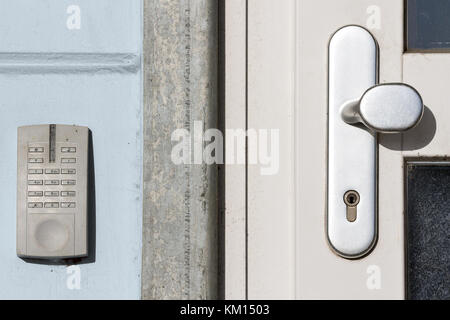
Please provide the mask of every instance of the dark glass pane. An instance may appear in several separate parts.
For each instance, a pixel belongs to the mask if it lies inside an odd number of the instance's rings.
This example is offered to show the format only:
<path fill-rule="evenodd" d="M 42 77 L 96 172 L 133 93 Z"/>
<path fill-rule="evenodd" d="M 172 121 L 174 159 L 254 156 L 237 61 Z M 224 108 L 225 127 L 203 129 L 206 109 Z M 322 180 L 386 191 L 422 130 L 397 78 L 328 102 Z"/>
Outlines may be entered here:
<path fill-rule="evenodd" d="M 407 299 L 450 299 L 450 166 L 424 165 L 413 164 L 409 163 L 407 167 L 407 211 L 406 215 L 407 249 Z"/>
<path fill-rule="evenodd" d="M 407 50 L 439 50 L 450 49 L 450 0 L 406 0 L 407 12 Z"/>

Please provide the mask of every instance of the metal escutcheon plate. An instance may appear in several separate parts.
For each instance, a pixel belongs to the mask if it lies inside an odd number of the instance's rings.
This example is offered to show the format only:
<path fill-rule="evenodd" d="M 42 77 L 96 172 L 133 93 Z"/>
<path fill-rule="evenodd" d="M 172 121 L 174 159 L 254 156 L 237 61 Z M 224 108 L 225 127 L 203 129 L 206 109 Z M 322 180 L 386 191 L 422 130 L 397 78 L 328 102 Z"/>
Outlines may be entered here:
<path fill-rule="evenodd" d="M 340 256 L 351 259 L 362 257 L 370 251 L 376 242 L 377 234 L 377 146 L 376 135 L 363 128 L 345 123 L 341 118 L 340 109 L 343 104 L 349 101 L 359 99 L 367 89 L 377 84 L 378 73 L 378 46 L 372 35 L 362 27 L 356 26 L 346 26 L 337 31 L 332 37 L 329 44 L 329 103 L 328 146 L 328 179 L 327 202 L 327 234 L 329 243 L 334 251 Z M 356 191 L 359 196 L 359 202 L 356 207 L 356 219 L 350 222 L 347 216 L 347 206 L 343 196 L 350 190 Z"/>

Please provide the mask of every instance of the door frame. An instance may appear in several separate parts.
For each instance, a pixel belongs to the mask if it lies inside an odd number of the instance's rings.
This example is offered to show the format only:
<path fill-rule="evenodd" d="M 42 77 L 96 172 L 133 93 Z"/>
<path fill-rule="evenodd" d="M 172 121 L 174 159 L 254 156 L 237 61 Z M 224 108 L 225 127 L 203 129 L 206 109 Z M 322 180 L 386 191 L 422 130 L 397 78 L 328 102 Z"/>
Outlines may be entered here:
<path fill-rule="evenodd" d="M 329 38 L 340 27 L 352 24 L 360 25 L 368 29 L 376 38 L 380 48 L 380 82 L 403 82 L 403 60 L 412 53 L 404 53 L 404 0 L 343 0 L 338 2 L 331 0 L 288 0 L 274 4 L 273 0 L 232 0 L 226 2 L 225 123 L 225 128 L 280 128 L 280 173 L 275 177 L 260 176 L 259 165 L 249 165 L 239 168 L 227 165 L 225 174 L 226 188 L 225 200 L 226 212 L 225 250 L 226 258 L 225 281 L 225 298 L 232 299 L 405 299 L 404 222 L 404 189 L 402 135 L 379 135 L 379 198 L 379 239 L 375 248 L 368 256 L 355 260 L 349 260 L 338 256 L 329 248 L 325 230 L 327 126 L 327 50 Z"/>
<path fill-rule="evenodd" d="M 226 0 L 225 5 L 225 129 L 281 129 L 280 138 L 284 144 L 280 143 L 280 174 L 269 176 L 261 175 L 261 165 L 245 163 L 245 165 L 226 165 L 225 174 L 225 299 L 257 299 L 269 297 L 277 299 L 295 299 L 295 284 L 292 280 L 295 275 L 295 243 L 289 240 L 295 235 L 294 180 L 292 173 L 294 169 L 294 145 L 295 73 L 291 68 L 295 61 L 295 15 L 298 3 L 294 0 L 278 2 L 267 0 Z M 273 105 L 280 103 L 282 107 L 280 112 L 274 112 Z M 246 141 L 246 155 L 254 151 Z M 270 244 L 264 239 L 268 232 L 272 234 Z M 282 218 L 274 213 L 275 209 L 285 213 Z M 267 263 L 266 258 L 274 259 L 277 263 Z M 226 141 L 234 138 L 225 134 Z M 272 197 L 278 201 L 267 201 Z M 226 143 L 225 152 L 229 149 Z M 282 19 L 287 15 L 290 19 Z"/>

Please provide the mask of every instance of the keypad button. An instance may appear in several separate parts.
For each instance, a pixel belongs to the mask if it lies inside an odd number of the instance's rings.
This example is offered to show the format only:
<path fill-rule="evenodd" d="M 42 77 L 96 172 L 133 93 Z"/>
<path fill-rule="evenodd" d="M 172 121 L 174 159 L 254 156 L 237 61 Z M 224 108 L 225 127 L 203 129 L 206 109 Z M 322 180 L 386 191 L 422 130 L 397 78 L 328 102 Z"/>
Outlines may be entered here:
<path fill-rule="evenodd" d="M 46 169 L 45 172 L 47 174 L 58 174 L 60 173 L 60 169 Z"/>
<path fill-rule="evenodd" d="M 59 180 L 45 180 L 45 185 L 59 185 Z"/>
<path fill-rule="evenodd" d="M 41 202 L 29 202 L 28 204 L 28 208 L 34 209 L 37 208 L 43 208 L 43 203 Z"/>
<path fill-rule="evenodd" d="M 43 174 L 43 169 L 29 169 L 28 172 L 28 174 Z"/>
<path fill-rule="evenodd" d="M 28 183 L 28 185 L 43 185 L 43 180 L 29 180 Z"/>
<path fill-rule="evenodd" d="M 76 185 L 76 180 L 62 180 L 61 183 L 61 185 Z"/>
<path fill-rule="evenodd" d="M 61 197 L 74 197 L 76 196 L 76 192 L 74 191 L 61 191 Z"/>
<path fill-rule="evenodd" d="M 44 208 L 59 208 L 59 203 L 57 202 L 47 202 L 44 204 Z"/>
<path fill-rule="evenodd" d="M 42 147 L 29 147 L 28 150 L 29 153 L 42 153 L 44 152 L 44 148 Z"/>
<path fill-rule="evenodd" d="M 76 158 L 62 158 L 61 161 L 62 164 L 72 164 L 76 163 Z"/>
<path fill-rule="evenodd" d="M 61 173 L 64 174 L 76 174 L 76 169 L 61 169 Z"/>
<path fill-rule="evenodd" d="M 74 147 L 62 147 L 61 150 L 62 153 L 74 153 L 76 152 L 76 148 Z"/>
<path fill-rule="evenodd" d="M 29 158 L 28 161 L 28 163 L 33 163 L 31 164 L 39 163 L 43 163 L 44 159 L 43 161 L 43 158 Z"/>
<path fill-rule="evenodd" d="M 59 195 L 59 191 L 45 191 L 45 196 L 48 197 L 58 197 Z"/>
<path fill-rule="evenodd" d="M 29 197 L 41 197 L 43 196 L 43 192 L 41 191 L 29 191 L 28 194 Z"/>
<path fill-rule="evenodd" d="M 62 202 L 61 204 L 61 208 L 76 208 L 76 206 L 75 202 Z"/>

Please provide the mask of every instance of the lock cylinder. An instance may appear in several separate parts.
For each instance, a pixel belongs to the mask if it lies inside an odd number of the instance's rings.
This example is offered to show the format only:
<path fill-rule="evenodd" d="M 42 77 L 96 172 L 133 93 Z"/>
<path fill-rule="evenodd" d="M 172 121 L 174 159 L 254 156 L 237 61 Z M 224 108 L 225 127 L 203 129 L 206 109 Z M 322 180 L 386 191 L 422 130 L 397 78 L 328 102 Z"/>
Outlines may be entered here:
<path fill-rule="evenodd" d="M 350 222 L 355 222 L 357 218 L 357 205 L 359 204 L 360 200 L 360 196 L 358 192 L 353 190 L 350 190 L 345 193 L 343 198 L 345 203 L 347 207 L 346 214 L 347 220 Z"/>

